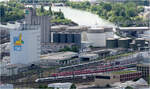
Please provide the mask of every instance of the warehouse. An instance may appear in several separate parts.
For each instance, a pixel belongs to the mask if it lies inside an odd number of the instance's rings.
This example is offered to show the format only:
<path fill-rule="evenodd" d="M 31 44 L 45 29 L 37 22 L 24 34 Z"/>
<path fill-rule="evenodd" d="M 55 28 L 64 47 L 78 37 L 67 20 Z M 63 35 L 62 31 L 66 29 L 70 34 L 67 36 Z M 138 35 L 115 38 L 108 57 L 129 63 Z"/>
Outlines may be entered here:
<path fill-rule="evenodd" d="M 72 52 L 59 52 L 57 53 L 52 53 L 44 55 L 41 56 L 41 60 L 39 61 L 44 62 L 46 62 L 53 63 L 61 65 L 66 65 L 74 63 L 78 61 L 78 53 Z"/>
<path fill-rule="evenodd" d="M 98 54 L 91 54 L 88 53 L 84 54 L 80 54 L 80 57 L 79 55 L 80 60 L 84 62 L 89 61 L 91 61 L 97 59 L 99 57 Z"/>
<path fill-rule="evenodd" d="M 129 36 L 132 37 L 130 36 L 137 37 L 139 36 L 139 34 L 143 34 L 144 32 L 149 30 L 149 28 L 147 27 L 119 27 L 121 28 L 116 28 L 117 32 L 123 36 L 125 37 Z"/>
<path fill-rule="evenodd" d="M 92 51 L 91 53 L 98 54 L 99 58 L 104 58 L 110 55 L 111 52 L 112 51 L 107 49 L 106 51 L 105 49 L 103 50 Z"/>
<path fill-rule="evenodd" d="M 102 86 L 107 86 L 109 83 L 109 85 L 114 83 L 115 82 L 123 82 L 136 79 L 141 77 L 142 76 L 142 72 L 135 71 L 133 70 L 129 71 L 127 70 L 123 70 L 125 71 L 120 71 L 108 73 L 102 73 L 104 74 L 98 73 L 100 74 L 95 74 L 95 83 L 94 81 L 95 85 Z"/>
<path fill-rule="evenodd" d="M 144 59 L 141 63 L 137 64 L 137 70 L 142 72 L 142 78 L 143 78 L 147 81 L 149 81 L 150 75 L 150 57 L 146 57 L 144 54 Z"/>

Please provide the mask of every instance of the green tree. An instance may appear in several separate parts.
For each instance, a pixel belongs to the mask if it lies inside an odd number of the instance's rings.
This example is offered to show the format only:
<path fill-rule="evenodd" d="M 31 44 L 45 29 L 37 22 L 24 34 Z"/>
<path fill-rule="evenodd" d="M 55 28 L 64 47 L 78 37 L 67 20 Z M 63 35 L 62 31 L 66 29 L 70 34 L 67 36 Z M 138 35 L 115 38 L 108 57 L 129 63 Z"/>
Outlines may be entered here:
<path fill-rule="evenodd" d="M 79 51 L 79 47 L 77 46 L 72 46 L 71 50 L 74 52 L 78 52 Z"/>
<path fill-rule="evenodd" d="M 5 10 L 3 5 L 0 5 L 0 16 L 3 17 L 5 16 Z"/>
<path fill-rule="evenodd" d="M 39 85 L 39 87 L 40 89 L 44 89 L 49 88 L 47 86 L 43 85 Z"/>
<path fill-rule="evenodd" d="M 106 11 L 110 11 L 112 8 L 112 7 L 110 3 L 106 3 L 103 5 L 103 9 L 108 10 Z"/>
<path fill-rule="evenodd" d="M 143 12 L 144 12 L 144 7 L 138 7 L 138 13 Z"/>
<path fill-rule="evenodd" d="M 127 16 L 132 17 L 134 17 L 138 15 L 138 14 L 135 8 L 130 7 L 130 9 L 129 7 L 126 11 Z"/>
<path fill-rule="evenodd" d="M 40 11 L 40 12 L 44 13 L 45 9 L 44 11 L 44 6 L 42 4 Z"/>
<path fill-rule="evenodd" d="M 130 86 L 128 86 L 124 89 L 134 89 Z"/>
<path fill-rule="evenodd" d="M 49 6 L 49 13 L 51 17 L 52 15 L 52 13 L 51 6 Z"/>
<path fill-rule="evenodd" d="M 70 88 L 71 89 L 76 89 L 76 85 L 74 84 L 72 84 Z"/>

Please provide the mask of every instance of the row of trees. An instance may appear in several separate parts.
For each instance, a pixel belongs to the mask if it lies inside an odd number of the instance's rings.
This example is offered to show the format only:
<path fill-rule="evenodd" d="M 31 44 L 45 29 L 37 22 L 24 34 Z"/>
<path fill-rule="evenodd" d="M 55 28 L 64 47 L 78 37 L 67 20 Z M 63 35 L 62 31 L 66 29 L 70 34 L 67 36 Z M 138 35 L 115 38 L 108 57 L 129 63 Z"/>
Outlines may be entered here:
<path fill-rule="evenodd" d="M 105 19 L 115 23 L 116 24 L 120 26 L 125 26 L 123 27 L 130 26 L 146 26 L 147 24 L 148 23 L 144 23 L 143 17 L 142 17 L 138 15 L 142 12 L 144 12 L 144 8 L 141 6 L 136 6 L 138 5 L 133 2 L 123 3 L 107 3 L 101 2 L 101 3 L 97 5 L 93 5 L 88 2 L 68 2 L 65 4 L 73 8 L 85 10 L 90 11 L 96 14 Z"/>
<path fill-rule="evenodd" d="M 65 18 L 63 13 L 60 9 L 58 12 L 54 11 L 51 10 L 51 7 L 49 7 L 49 10 L 45 10 L 43 6 L 40 7 L 42 8 L 38 8 L 37 11 L 37 15 L 41 15 L 39 16 L 44 15 L 48 15 L 52 17 L 51 22 L 57 24 L 70 24 L 72 21 L 68 19 Z"/>
<path fill-rule="evenodd" d="M 19 3 L 16 1 L 9 1 L 7 4 L 3 2 L 0 3 L 0 13 L 1 11 L 0 16 L 1 19 L 0 20 L 3 24 L 3 22 L 14 21 L 22 19 L 24 19 L 25 16 L 24 11 L 25 8 L 23 4 Z M 51 23 L 52 21 L 52 23 L 61 24 L 59 23 L 64 24 L 69 24 L 73 21 L 66 19 L 65 19 L 64 15 L 61 11 L 61 10 L 57 12 L 52 11 L 50 6 L 49 10 L 45 10 L 43 5 L 42 7 L 41 5 L 41 8 L 37 8 L 37 15 L 41 16 L 42 15 L 48 15 L 52 17 Z"/>
<path fill-rule="evenodd" d="M 54 89 L 56 88 L 46 86 L 44 85 L 40 85 L 39 88 L 42 89 Z M 71 89 L 76 89 L 76 85 L 74 84 L 72 84 L 70 88 Z M 57 89 L 59 89 L 58 87 Z"/>

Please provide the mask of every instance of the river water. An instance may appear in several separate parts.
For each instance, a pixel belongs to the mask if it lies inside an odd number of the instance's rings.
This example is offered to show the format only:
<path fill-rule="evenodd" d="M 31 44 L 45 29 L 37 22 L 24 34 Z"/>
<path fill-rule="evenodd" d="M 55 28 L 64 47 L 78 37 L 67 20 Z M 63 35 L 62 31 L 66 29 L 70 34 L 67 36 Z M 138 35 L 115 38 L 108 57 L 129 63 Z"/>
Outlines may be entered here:
<path fill-rule="evenodd" d="M 79 10 L 70 8 L 71 7 L 57 7 L 53 6 L 52 9 L 53 11 L 57 11 L 61 10 L 64 14 L 65 18 L 69 19 L 78 24 L 81 26 L 85 25 L 84 26 L 99 27 L 104 26 L 102 27 L 109 26 L 113 27 L 112 26 L 114 27 L 115 26 L 114 24 L 107 21 L 99 17 L 99 16 L 86 11 Z M 11 24 L 4 26 L 5 27 L 16 27 L 15 25 L 17 24 L 9 25 Z M 47 6 L 44 8 L 47 10 L 50 8 Z M 0 0 L 0 2 L 3 1 L 8 1 L 6 0 Z"/>
<path fill-rule="evenodd" d="M 54 11 L 58 11 L 61 10 L 64 14 L 65 18 L 69 19 L 75 22 L 76 24 L 77 22 L 80 26 L 84 26 L 82 25 L 86 26 L 97 27 L 98 26 L 99 27 L 104 26 L 102 27 L 109 26 L 113 27 L 112 26 L 114 27 L 115 25 L 114 24 L 107 21 L 99 17 L 99 16 L 86 11 L 79 10 L 70 8 L 71 7 L 52 7 L 53 12 Z M 47 9 L 50 7 L 45 7 L 45 9 Z"/>
<path fill-rule="evenodd" d="M 69 19 L 80 25 L 81 26 L 83 25 L 86 26 L 96 27 L 99 26 L 97 27 L 102 26 L 113 26 L 114 28 L 115 25 L 99 17 L 99 16 L 86 11 L 82 11 L 80 10 L 74 9 L 67 7 L 52 7 L 53 12 L 54 11 L 58 11 L 61 10 L 64 14 L 65 18 Z M 10 1 L 8 0 L 0 0 L 0 2 L 3 1 Z M 44 8 L 48 10 L 49 7 L 46 7 Z M 8 26 L 13 27 L 13 25 L 9 26 L 11 25 Z"/>

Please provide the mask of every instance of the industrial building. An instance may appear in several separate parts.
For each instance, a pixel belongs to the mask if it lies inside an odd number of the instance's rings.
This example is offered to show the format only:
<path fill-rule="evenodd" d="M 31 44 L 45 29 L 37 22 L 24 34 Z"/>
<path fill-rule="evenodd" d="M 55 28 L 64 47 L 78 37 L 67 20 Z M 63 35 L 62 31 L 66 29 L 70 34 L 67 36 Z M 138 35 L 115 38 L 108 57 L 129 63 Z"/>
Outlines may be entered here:
<path fill-rule="evenodd" d="M 47 62 L 61 65 L 65 65 L 72 64 L 78 61 L 78 53 L 72 52 L 59 52 L 57 53 L 52 53 L 44 55 L 41 56 L 41 60 L 39 61 L 44 62 L 46 62 L 49 63 Z"/>
<path fill-rule="evenodd" d="M 106 86 L 114 83 L 115 82 L 123 82 L 136 79 L 141 77 L 142 75 L 142 73 L 137 71 L 131 71 L 123 70 L 125 71 L 120 71 L 108 73 L 101 74 L 103 73 L 97 74 L 95 74 L 95 80 L 94 84 L 98 86 Z"/>
<path fill-rule="evenodd" d="M 53 33 L 53 43 L 74 43 L 78 45 L 82 44 L 81 43 L 81 34 L 79 33 L 72 33 L 74 34 L 68 33 Z"/>
<path fill-rule="evenodd" d="M 0 40 L 1 38 L 0 44 L 2 44 L 6 42 L 7 42 L 11 41 L 9 40 L 10 36 L 9 33 L 9 29 L 7 28 L 0 27 Z"/>
<path fill-rule="evenodd" d="M 143 38 L 138 38 L 134 39 L 128 38 L 118 38 L 120 39 L 114 38 L 108 38 L 106 41 L 106 47 L 111 49 L 116 48 L 121 48 L 130 49 L 128 48 L 135 50 L 144 50 L 148 48 L 148 44 L 150 43 Z"/>
<path fill-rule="evenodd" d="M 36 13 L 36 9 L 34 8 L 27 8 L 25 14 L 26 12 L 25 16 L 25 20 L 26 24 L 35 25 L 40 25 L 41 31 L 41 43 L 46 44 L 51 42 L 51 34 L 50 31 L 51 33 L 50 29 L 51 29 L 50 25 L 51 27 L 50 22 L 50 17 L 48 16 L 37 16 Z"/>
<path fill-rule="evenodd" d="M 144 38 L 145 40 L 150 41 L 150 27 L 149 30 L 143 32 L 145 33 L 141 34 L 140 33 L 140 37 Z"/>
<path fill-rule="evenodd" d="M 72 48 L 74 46 L 78 46 L 76 47 L 81 48 L 82 42 L 82 41 L 86 39 L 85 31 L 86 32 L 88 28 L 87 26 L 72 26 L 62 25 L 58 25 L 56 26 L 52 26 L 51 29 L 51 43 L 46 45 L 44 49 L 50 49 L 55 52 L 65 48 L 66 47 Z"/>
<path fill-rule="evenodd" d="M 56 89 L 70 89 L 72 84 L 73 83 L 68 83 L 70 82 L 66 83 L 58 83 L 48 84 L 48 87 Z"/>
<path fill-rule="evenodd" d="M 144 32 L 149 30 L 149 27 L 118 27 L 120 28 L 116 28 L 116 29 L 118 33 L 119 34 L 125 37 L 139 37 L 141 33 L 142 35 Z"/>
<path fill-rule="evenodd" d="M 81 62 L 85 62 L 94 60 L 98 58 L 99 57 L 98 54 L 84 53 L 86 54 L 83 53 L 82 55 L 81 53 L 79 57 Z"/>
<path fill-rule="evenodd" d="M 107 50 L 109 49 L 105 50 L 101 50 L 93 51 L 90 53 L 98 54 L 99 58 L 104 58 L 110 56 L 111 50 Z"/>
<path fill-rule="evenodd" d="M 93 44 L 92 45 L 92 46 L 97 47 L 106 47 L 106 39 L 109 38 L 113 38 L 114 37 L 113 28 L 105 27 L 103 28 L 89 28 L 87 34 L 87 41 Z"/>
<path fill-rule="evenodd" d="M 1 66 L 0 64 L 0 76 L 9 76 L 16 75 L 20 72 L 21 72 L 25 69 L 26 65 L 20 64 L 8 64 L 8 62 L 4 61 L 2 62 L 0 62 Z"/>
<path fill-rule="evenodd" d="M 137 70 L 142 72 L 142 78 L 146 79 L 145 80 L 150 82 L 149 80 L 150 78 L 150 59 L 149 58 L 145 58 L 141 63 L 137 64 Z"/>
<path fill-rule="evenodd" d="M 79 35 L 80 33 L 81 37 L 81 42 L 84 41 L 88 40 L 87 39 L 86 32 L 88 29 L 88 27 L 86 26 L 69 26 L 64 25 L 60 25 L 56 26 L 52 26 L 51 29 L 52 34 L 51 32 L 52 36 L 52 39 L 51 39 L 53 43 L 54 39 L 53 41 L 54 37 L 53 39 L 54 35 L 59 34 L 68 34 L 72 35 L 73 37 L 73 34 L 78 34 Z M 68 36 L 70 38 L 72 37 L 70 35 L 70 37 Z M 72 40 L 68 40 L 70 41 Z M 79 38 L 79 40 L 80 40 L 80 39 Z"/>
<path fill-rule="evenodd" d="M 51 43 L 49 44 L 48 44 L 44 46 L 42 46 L 41 50 L 42 48 L 41 53 L 43 54 L 53 52 L 57 52 L 61 51 L 61 50 L 66 48 L 67 47 L 71 48 L 76 45 L 73 43 Z"/>
<path fill-rule="evenodd" d="M 41 41 L 40 36 L 41 38 L 40 33 L 40 29 L 39 25 L 30 25 L 24 24 L 20 26 L 21 27 L 15 30 L 11 30 L 10 33 L 10 42 L 11 40 L 10 47 L 10 54 L 11 64 L 29 64 L 35 61 L 38 61 L 40 58 L 40 54 L 41 50 L 40 45 L 40 39 Z"/>
<path fill-rule="evenodd" d="M 13 84 L 0 84 L 0 89 L 14 89 L 14 88 Z"/>

